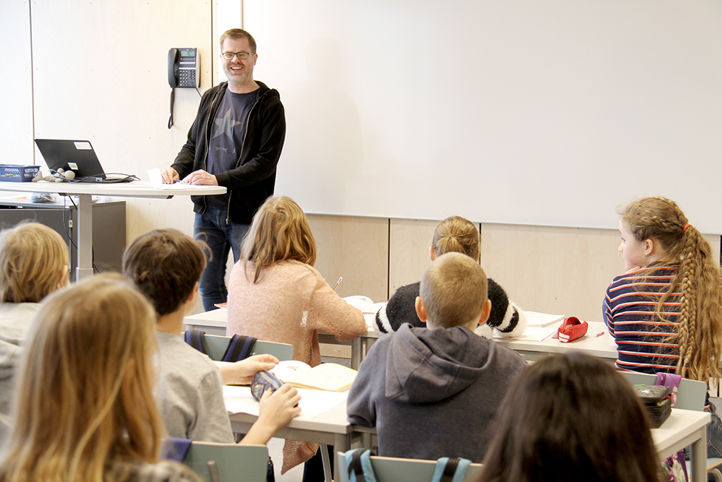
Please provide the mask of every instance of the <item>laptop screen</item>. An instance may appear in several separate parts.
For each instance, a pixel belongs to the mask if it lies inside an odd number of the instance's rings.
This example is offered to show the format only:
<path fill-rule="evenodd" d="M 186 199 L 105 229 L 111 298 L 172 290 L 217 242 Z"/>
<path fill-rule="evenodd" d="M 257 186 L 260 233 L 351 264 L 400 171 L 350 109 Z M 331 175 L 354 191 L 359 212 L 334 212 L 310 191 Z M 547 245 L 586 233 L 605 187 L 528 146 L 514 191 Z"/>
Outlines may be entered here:
<path fill-rule="evenodd" d="M 74 170 L 76 178 L 94 178 L 105 179 L 105 173 L 90 142 L 86 140 L 39 139 L 34 139 L 49 169 L 55 171 L 61 168 L 65 170 Z"/>

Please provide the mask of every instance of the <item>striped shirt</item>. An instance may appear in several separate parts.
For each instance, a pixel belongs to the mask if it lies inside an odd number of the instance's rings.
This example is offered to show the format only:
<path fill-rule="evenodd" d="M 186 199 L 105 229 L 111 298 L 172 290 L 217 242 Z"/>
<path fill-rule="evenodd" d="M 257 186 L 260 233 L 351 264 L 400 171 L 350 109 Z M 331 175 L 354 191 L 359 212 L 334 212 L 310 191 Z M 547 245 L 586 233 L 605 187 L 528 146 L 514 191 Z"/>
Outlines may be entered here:
<path fill-rule="evenodd" d="M 616 277 L 607 289 L 603 309 L 604 322 L 616 341 L 618 353 L 616 364 L 618 369 L 653 374 L 657 372 L 674 372 L 679 358 L 679 345 L 676 338 L 679 324 L 681 287 L 676 286 L 663 305 L 659 316 L 655 315 L 655 310 L 659 300 L 667 292 L 677 271 L 677 267 L 663 266 L 651 266 L 631 271 Z"/>

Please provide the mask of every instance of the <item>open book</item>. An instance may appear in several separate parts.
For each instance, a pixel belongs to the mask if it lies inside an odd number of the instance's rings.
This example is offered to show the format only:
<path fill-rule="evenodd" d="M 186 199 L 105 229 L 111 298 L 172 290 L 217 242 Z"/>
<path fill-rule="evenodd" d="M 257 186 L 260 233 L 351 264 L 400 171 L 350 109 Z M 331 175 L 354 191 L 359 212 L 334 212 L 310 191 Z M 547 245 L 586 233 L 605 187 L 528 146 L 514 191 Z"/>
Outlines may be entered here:
<path fill-rule="evenodd" d="M 307 388 L 330 391 L 344 391 L 350 388 L 357 374 L 356 370 L 334 363 L 324 363 L 312 368 L 306 363 L 294 360 L 280 361 L 271 371 L 279 379 L 296 387 L 303 388 Z"/>

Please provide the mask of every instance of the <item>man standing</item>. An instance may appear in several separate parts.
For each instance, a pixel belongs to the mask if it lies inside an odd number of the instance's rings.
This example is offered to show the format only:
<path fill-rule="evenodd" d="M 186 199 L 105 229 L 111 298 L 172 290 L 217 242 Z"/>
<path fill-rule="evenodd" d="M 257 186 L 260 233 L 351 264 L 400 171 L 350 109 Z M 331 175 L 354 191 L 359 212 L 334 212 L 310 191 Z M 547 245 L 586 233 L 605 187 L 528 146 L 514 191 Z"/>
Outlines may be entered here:
<path fill-rule="evenodd" d="M 234 260 L 239 260 L 241 240 L 247 231 L 256 210 L 274 190 L 276 169 L 285 138 L 285 120 L 284 109 L 278 92 L 253 79 L 253 69 L 257 61 L 256 42 L 249 33 L 241 29 L 230 29 L 222 34 L 220 39 L 221 59 L 228 81 L 208 90 L 202 97 L 196 119 L 190 129 L 187 140 L 170 168 L 165 169 L 162 174 L 164 183 L 183 182 L 196 185 L 224 185 L 228 191 L 225 195 L 207 196 L 192 196 L 195 214 L 194 231 L 196 238 L 206 242 L 210 248 L 206 267 L 200 279 L 200 289 L 205 310 L 213 310 L 215 303 L 226 302 L 225 271 L 229 250 L 233 251 Z"/>

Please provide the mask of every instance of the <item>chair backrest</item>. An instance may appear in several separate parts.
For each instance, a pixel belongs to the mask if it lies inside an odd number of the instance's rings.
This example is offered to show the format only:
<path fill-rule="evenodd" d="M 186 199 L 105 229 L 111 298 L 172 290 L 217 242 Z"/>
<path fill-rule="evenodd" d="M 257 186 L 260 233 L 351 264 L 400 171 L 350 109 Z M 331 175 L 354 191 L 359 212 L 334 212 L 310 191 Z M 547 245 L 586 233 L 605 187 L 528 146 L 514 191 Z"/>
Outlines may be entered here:
<path fill-rule="evenodd" d="M 436 465 L 436 460 L 409 459 L 375 456 L 371 456 L 371 462 L 377 482 L 424 482 L 431 481 Z M 344 453 L 338 452 L 336 461 L 339 468 L 340 482 L 349 482 L 348 472 L 346 468 L 346 461 Z M 468 468 L 465 476 L 463 480 L 468 481 L 474 480 L 481 469 L 482 465 L 478 463 L 472 463 Z"/>
<path fill-rule="evenodd" d="M 227 482 L 241 480 L 251 482 L 266 482 L 268 459 L 268 448 L 264 445 L 248 445 L 226 444 L 193 441 L 185 459 L 184 463 L 200 476 L 205 482 Z M 212 474 L 214 469 L 218 475 L 217 479 L 213 478 Z"/>
<path fill-rule="evenodd" d="M 251 354 L 269 354 L 273 355 L 280 360 L 289 360 L 293 359 L 293 346 L 289 344 L 257 340 Z M 205 339 L 206 347 L 208 351 L 208 356 L 213 360 L 221 360 L 229 343 L 231 338 L 226 336 L 206 334 Z"/>
<path fill-rule="evenodd" d="M 691 410 L 702 411 L 706 400 L 707 385 L 705 382 L 683 378 L 680 383 L 676 403 L 676 408 Z M 656 375 L 631 372 L 619 372 L 633 385 L 641 384 L 652 385 L 656 385 Z"/>

